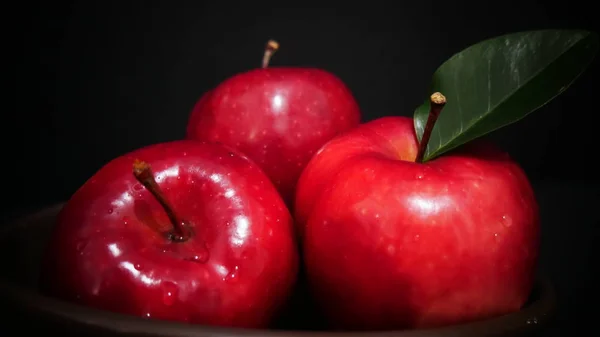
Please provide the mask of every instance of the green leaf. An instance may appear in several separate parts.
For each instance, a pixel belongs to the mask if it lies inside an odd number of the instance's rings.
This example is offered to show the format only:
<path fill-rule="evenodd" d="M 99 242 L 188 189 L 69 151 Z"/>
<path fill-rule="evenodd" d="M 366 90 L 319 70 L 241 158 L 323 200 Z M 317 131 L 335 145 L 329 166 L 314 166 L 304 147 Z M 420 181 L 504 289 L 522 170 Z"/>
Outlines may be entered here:
<path fill-rule="evenodd" d="M 432 131 L 423 160 L 430 160 L 465 143 L 519 120 L 541 107 L 568 88 L 592 61 L 598 48 L 598 37 L 596 33 L 580 30 L 537 30 L 505 35 L 480 42 L 454 55 L 435 71 L 429 93 L 440 92 L 446 97 L 447 102 Z M 421 140 L 429 112 L 429 98 L 414 112 L 414 124 L 418 139 Z"/>

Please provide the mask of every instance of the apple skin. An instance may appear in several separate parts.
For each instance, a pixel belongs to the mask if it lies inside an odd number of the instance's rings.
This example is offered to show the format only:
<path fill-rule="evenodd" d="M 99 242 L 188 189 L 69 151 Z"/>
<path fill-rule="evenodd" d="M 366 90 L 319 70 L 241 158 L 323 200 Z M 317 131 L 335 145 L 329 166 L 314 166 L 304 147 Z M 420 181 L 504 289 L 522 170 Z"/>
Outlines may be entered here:
<path fill-rule="evenodd" d="M 316 68 L 270 67 L 254 69 L 229 77 L 213 89 L 202 95 L 191 111 L 186 130 L 186 139 L 200 140 L 223 143 L 236 149 L 245 154 L 260 166 L 270 178 L 289 207 L 293 206 L 297 179 L 313 154 L 326 142 L 336 136 L 359 125 L 361 117 L 359 107 L 351 92 L 341 80 L 330 72 Z"/>
<path fill-rule="evenodd" d="M 290 294 L 294 285 L 299 263 L 291 215 L 274 187 L 262 170 L 246 157 L 222 145 L 182 140 L 147 146 L 119 157 L 106 164 L 73 195 L 60 213 L 46 255 L 41 283 L 45 292 L 65 300 L 101 309 L 149 318 L 201 324 L 253 328 L 265 328 Z M 177 213 L 193 224 L 194 236 L 182 243 L 168 240 L 164 233 L 172 228 L 164 210 L 148 190 L 136 180 L 132 172 L 132 164 L 137 158 L 151 165 L 158 184 Z"/>
<path fill-rule="evenodd" d="M 412 119 L 405 117 L 384 117 L 367 123 L 327 143 L 311 160 L 299 180 L 295 216 L 302 230 L 303 258 L 310 288 L 333 329 L 369 330 L 430 328 L 478 320 L 519 310 L 529 297 L 533 284 L 537 266 L 540 229 L 537 203 L 530 183 L 522 170 L 506 153 L 483 141 L 475 141 L 425 163 L 415 163 L 418 146 Z"/>

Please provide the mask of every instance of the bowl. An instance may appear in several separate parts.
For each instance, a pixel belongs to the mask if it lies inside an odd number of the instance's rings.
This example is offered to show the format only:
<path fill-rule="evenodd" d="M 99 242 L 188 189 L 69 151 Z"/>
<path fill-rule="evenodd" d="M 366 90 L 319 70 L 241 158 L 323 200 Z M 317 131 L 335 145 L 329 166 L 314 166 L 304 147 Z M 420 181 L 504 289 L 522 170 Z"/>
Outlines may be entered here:
<path fill-rule="evenodd" d="M 539 276 L 528 302 L 520 311 L 485 320 L 433 329 L 393 331 L 356 332 L 332 331 L 312 326 L 306 321 L 294 321 L 294 317 L 302 317 L 308 312 L 315 311 L 300 307 L 292 309 L 296 315 L 290 315 L 270 330 L 259 330 L 215 327 L 145 319 L 81 306 L 45 296 L 38 291 L 37 280 L 44 247 L 53 227 L 55 217 L 64 204 L 60 203 L 29 214 L 17 220 L 3 225 L 0 237 L 2 276 L 0 280 L 0 296 L 5 308 L 3 331 L 12 331 L 16 336 L 37 331 L 45 334 L 49 332 L 58 333 L 63 336 L 134 336 L 157 337 L 232 337 L 236 336 L 293 337 L 365 337 L 369 336 L 386 337 L 401 337 L 514 336 L 530 336 L 542 333 L 551 321 L 556 308 L 556 300 L 553 287 L 547 278 Z"/>

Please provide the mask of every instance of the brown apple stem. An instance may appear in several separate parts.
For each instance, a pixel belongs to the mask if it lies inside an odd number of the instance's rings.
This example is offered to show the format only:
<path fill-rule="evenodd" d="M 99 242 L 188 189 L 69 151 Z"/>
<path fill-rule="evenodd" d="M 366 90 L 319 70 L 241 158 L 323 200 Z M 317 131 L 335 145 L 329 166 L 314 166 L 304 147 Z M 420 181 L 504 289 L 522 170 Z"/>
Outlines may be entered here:
<path fill-rule="evenodd" d="M 432 131 L 437 120 L 442 110 L 446 103 L 446 97 L 439 92 L 434 92 L 430 97 L 430 109 L 425 127 L 419 147 L 415 162 L 422 162 Z"/>
<path fill-rule="evenodd" d="M 279 44 L 277 41 L 273 40 L 269 40 L 266 45 L 262 61 L 262 68 L 267 68 L 269 65 L 271 58 L 275 52 L 279 49 Z"/>
<path fill-rule="evenodd" d="M 185 221 L 178 216 L 169 203 L 163 193 L 156 181 L 153 173 L 150 167 L 150 165 L 145 162 L 135 159 L 133 166 L 133 173 L 136 178 L 156 199 L 160 203 L 171 222 L 173 229 L 169 236 L 172 241 L 182 242 L 188 240 L 191 234 Z"/>

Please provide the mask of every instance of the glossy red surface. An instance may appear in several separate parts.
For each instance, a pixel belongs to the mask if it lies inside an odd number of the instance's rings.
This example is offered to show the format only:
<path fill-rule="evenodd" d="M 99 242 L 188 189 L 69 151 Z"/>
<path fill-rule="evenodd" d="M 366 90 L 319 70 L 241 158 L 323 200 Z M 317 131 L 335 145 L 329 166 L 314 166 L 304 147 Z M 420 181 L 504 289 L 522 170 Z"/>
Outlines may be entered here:
<path fill-rule="evenodd" d="M 42 285 L 45 291 L 64 299 L 98 308 L 150 318 L 239 327 L 265 327 L 290 293 L 297 273 L 298 259 L 290 214 L 276 190 L 261 170 L 245 157 L 219 145 L 188 141 L 176 141 L 146 147 L 116 158 L 104 166 L 75 193 L 60 213 L 51 243 L 47 250 Z M 194 233 L 191 239 L 182 243 L 168 241 L 166 234 L 172 227 L 163 209 L 153 196 L 136 179 L 131 172 L 135 158 L 150 163 L 159 185 L 177 213 L 192 224 Z"/>
<path fill-rule="evenodd" d="M 360 113 L 358 105 L 349 90 L 342 81 L 331 73 L 319 69 L 285 68 L 270 67 L 265 69 L 256 69 L 236 75 L 226 80 L 200 98 L 191 113 L 187 128 L 187 138 L 219 142 L 229 145 L 246 154 L 262 168 L 271 179 L 288 205 L 293 206 L 296 182 L 301 172 L 312 155 L 326 142 L 335 136 L 356 126 L 360 121 Z"/>
<path fill-rule="evenodd" d="M 508 155 L 488 144 L 476 142 L 426 163 L 415 163 L 417 145 L 412 119 L 404 117 L 386 117 L 365 124 L 325 146 L 308 165 L 299 182 L 296 215 L 300 226 L 304 227 L 303 246 L 307 272 L 315 297 L 333 324 L 339 328 L 362 329 L 390 329 L 431 327 L 481 319 L 516 311 L 524 304 L 530 293 L 536 270 L 540 230 L 537 205 L 533 191 L 524 173 Z"/>

